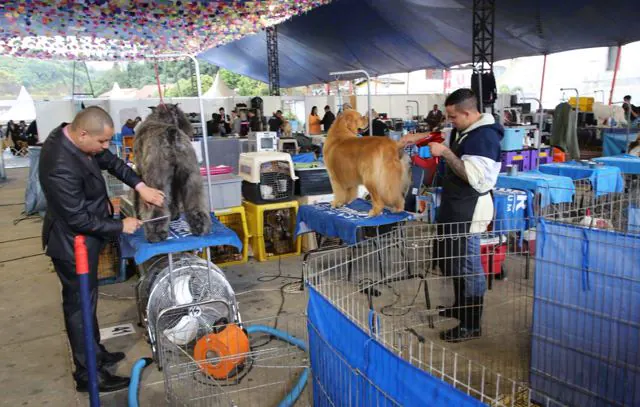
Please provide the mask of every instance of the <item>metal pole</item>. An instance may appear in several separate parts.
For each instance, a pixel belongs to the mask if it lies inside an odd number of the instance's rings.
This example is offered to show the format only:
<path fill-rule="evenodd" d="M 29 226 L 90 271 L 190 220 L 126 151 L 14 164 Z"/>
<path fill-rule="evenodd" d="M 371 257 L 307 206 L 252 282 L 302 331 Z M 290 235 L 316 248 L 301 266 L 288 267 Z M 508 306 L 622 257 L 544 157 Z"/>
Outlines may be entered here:
<path fill-rule="evenodd" d="M 79 282 L 84 339 L 86 365 L 88 376 L 88 388 L 90 395 L 90 407 L 99 407 L 100 405 L 97 371 L 97 365 L 93 322 L 94 318 L 91 302 L 89 275 L 88 252 L 84 235 L 77 235 L 74 240 L 74 248 L 76 273 Z"/>
<path fill-rule="evenodd" d="M 200 112 L 201 123 L 203 134 L 204 157 L 205 161 L 208 190 L 208 199 L 210 207 L 210 212 L 213 212 L 213 205 L 211 183 L 211 177 L 209 169 L 210 164 L 209 160 L 207 140 L 207 132 L 202 96 L 202 86 L 200 74 L 199 64 L 197 60 L 193 55 L 185 54 L 165 54 L 161 55 L 148 55 L 144 58 L 154 59 L 167 58 L 188 58 L 192 60 L 195 66 L 195 70 L 197 86 L 197 90 Z"/>
<path fill-rule="evenodd" d="M 543 95 L 544 85 L 546 73 L 547 58 L 547 54 L 544 54 L 543 65 L 542 75 L 541 80 L 540 92 L 539 101 L 543 100 Z"/>
<path fill-rule="evenodd" d="M 611 85 L 609 101 L 609 105 L 613 104 L 612 103 L 614 90 L 615 90 L 615 86 L 617 78 L 617 73 L 618 73 L 622 47 L 619 43 L 615 63 L 614 72 Z"/>
<path fill-rule="evenodd" d="M 372 128 L 371 105 L 371 97 L 370 80 L 370 76 L 367 71 L 363 70 L 354 70 L 351 71 L 330 72 L 330 75 L 334 76 L 354 74 L 359 73 L 364 74 L 367 79 L 367 101 L 368 105 L 367 109 L 369 121 L 369 135 L 372 136 Z"/>

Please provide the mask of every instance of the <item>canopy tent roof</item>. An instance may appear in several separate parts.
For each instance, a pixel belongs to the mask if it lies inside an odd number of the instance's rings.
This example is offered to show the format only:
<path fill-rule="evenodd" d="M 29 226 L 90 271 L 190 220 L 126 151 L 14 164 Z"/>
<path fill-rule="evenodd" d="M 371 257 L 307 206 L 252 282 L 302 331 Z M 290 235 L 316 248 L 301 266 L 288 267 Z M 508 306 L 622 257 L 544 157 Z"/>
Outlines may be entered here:
<path fill-rule="evenodd" d="M 220 71 L 218 71 L 214 79 L 212 86 L 204 93 L 202 97 L 207 98 L 214 98 L 235 96 L 235 92 L 228 87 L 221 78 Z"/>
<path fill-rule="evenodd" d="M 231 1 L 191 0 L 97 0 L 93 1 L 75 0 L 4 0 L 0 6 L 0 54 L 45 59 L 52 58 L 94 60 L 129 59 L 141 59 L 146 55 L 167 53 L 194 54 L 238 39 L 327 3 L 331 0 L 235 0 Z"/>
<path fill-rule="evenodd" d="M 373 76 L 390 73 L 406 72 L 427 68 L 442 68 L 472 62 L 472 0 L 335 0 L 330 4 L 278 25 L 280 84 L 283 88 L 336 80 L 328 74 L 333 71 L 365 69 Z M 595 0 L 496 0 L 495 31 L 495 60 L 557 52 L 599 46 L 612 46 L 640 40 L 637 24 L 640 19 L 640 8 L 631 6 L 627 0 L 612 0 L 605 3 Z M 203 52 L 199 57 L 227 69 L 267 82 L 268 78 L 266 37 L 264 31 L 223 46 Z"/>
<path fill-rule="evenodd" d="M 15 103 L 9 110 L 0 116 L 0 121 L 7 121 L 12 120 L 15 122 L 23 120 L 26 121 L 31 121 L 36 119 L 36 111 L 33 99 L 24 86 L 22 86 Z"/>

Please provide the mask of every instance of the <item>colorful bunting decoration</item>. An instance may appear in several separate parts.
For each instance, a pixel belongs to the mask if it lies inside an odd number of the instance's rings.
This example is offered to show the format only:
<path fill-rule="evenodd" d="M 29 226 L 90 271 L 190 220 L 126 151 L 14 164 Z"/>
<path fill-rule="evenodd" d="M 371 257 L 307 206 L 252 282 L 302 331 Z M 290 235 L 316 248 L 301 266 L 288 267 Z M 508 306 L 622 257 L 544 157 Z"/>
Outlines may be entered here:
<path fill-rule="evenodd" d="M 326 4 L 332 0 L 262 0 L 250 1 L 230 0 L 224 1 L 134 0 L 9 0 L 0 3 L 0 55 L 43 59 L 104 60 L 143 59 L 147 56 L 174 53 L 195 55 L 208 49 L 226 44 Z"/>

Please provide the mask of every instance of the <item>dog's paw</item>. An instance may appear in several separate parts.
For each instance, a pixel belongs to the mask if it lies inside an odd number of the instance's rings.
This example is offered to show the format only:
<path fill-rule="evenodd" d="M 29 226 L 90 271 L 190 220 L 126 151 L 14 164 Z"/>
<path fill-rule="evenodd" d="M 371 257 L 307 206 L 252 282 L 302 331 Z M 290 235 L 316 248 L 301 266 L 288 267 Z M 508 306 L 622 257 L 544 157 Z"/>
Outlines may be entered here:
<path fill-rule="evenodd" d="M 149 226 L 144 228 L 145 236 L 149 242 L 154 243 L 160 242 L 166 240 L 168 236 L 168 230 L 160 227 L 154 226 Z"/>
<path fill-rule="evenodd" d="M 370 217 L 374 217 L 379 215 L 382 213 L 382 209 L 378 208 L 373 208 L 368 212 L 368 216 Z"/>
<path fill-rule="evenodd" d="M 344 203 L 340 201 L 334 201 L 336 200 L 332 201 L 331 206 L 333 208 L 339 208 L 345 205 L 344 204 Z"/>
<path fill-rule="evenodd" d="M 211 220 L 210 216 L 206 213 L 197 211 L 198 212 L 191 212 L 186 214 L 186 220 L 190 227 L 191 233 L 198 236 L 204 235 L 209 233 L 211 229 Z"/>

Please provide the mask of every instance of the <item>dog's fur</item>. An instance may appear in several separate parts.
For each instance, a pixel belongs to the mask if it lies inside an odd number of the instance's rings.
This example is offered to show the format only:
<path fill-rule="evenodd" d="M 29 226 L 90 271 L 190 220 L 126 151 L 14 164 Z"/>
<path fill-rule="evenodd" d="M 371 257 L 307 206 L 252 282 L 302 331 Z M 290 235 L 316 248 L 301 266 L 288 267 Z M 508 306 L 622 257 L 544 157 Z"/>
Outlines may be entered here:
<path fill-rule="evenodd" d="M 162 104 L 157 107 L 151 108 L 152 112 L 141 125 L 135 137 L 134 150 L 136 169 L 146 184 L 164 192 L 166 196 L 164 206 L 160 208 L 142 202 L 137 195 L 135 204 L 138 215 L 143 221 L 169 215 L 170 218 L 145 223 L 144 228 L 146 239 L 153 242 L 164 241 L 168 237 L 169 222 L 179 217 L 181 205 L 193 235 L 202 235 L 210 232 L 211 222 L 207 204 L 204 199 L 202 178 L 197 161 L 196 154 L 191 144 L 193 129 L 184 113 L 175 104 Z"/>
<path fill-rule="evenodd" d="M 357 137 L 357 130 L 368 125 L 367 119 L 354 110 L 348 109 L 334 121 L 330 129 L 323 150 L 326 166 L 328 170 L 334 195 L 333 207 L 339 207 L 349 203 L 357 197 L 357 187 L 362 184 L 366 187 L 371 196 L 373 206 L 368 215 L 377 217 L 386 205 L 395 211 L 402 211 L 404 207 L 404 198 L 410 182 L 409 175 L 409 161 L 400 145 L 387 137 Z"/>

